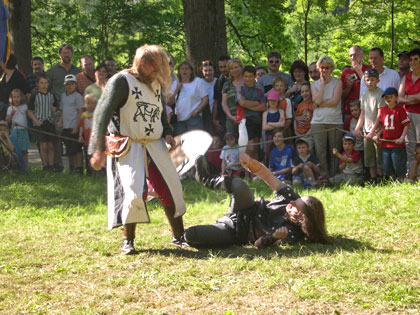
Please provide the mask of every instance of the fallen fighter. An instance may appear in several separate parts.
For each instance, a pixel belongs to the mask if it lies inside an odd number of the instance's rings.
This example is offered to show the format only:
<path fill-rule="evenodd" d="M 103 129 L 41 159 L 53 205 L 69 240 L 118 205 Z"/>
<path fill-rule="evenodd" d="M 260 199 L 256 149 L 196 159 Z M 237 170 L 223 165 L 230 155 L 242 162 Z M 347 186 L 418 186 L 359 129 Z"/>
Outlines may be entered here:
<path fill-rule="evenodd" d="M 241 178 L 225 176 L 211 177 L 207 169 L 207 162 L 204 156 L 199 157 L 196 162 L 196 172 L 195 176 L 197 181 L 212 189 L 219 189 L 224 190 L 232 195 L 228 212 L 221 218 L 211 225 L 199 225 L 188 228 L 184 235 L 188 244 L 193 247 L 222 247 L 234 245 L 254 244 L 258 249 L 285 242 L 297 242 L 306 239 L 312 242 L 330 244 L 334 242 L 333 238 L 329 236 L 326 230 L 324 208 L 322 203 L 316 198 L 312 196 L 301 197 L 289 186 L 279 180 L 261 163 L 251 158 L 246 153 L 240 153 L 240 161 L 242 166 L 265 181 L 276 193 L 276 197 L 269 202 L 261 198 L 256 201 L 249 186 Z"/>

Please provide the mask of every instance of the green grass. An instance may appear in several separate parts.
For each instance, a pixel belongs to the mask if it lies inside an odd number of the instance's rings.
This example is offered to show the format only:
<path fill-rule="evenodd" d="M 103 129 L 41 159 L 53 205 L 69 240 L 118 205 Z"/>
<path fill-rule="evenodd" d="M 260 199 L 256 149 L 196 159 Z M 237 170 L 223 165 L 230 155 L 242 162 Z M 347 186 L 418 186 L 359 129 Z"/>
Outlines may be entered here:
<path fill-rule="evenodd" d="M 420 312 L 420 186 L 394 183 L 383 187 L 344 187 L 311 192 L 326 204 L 328 230 L 339 242 L 334 246 L 305 243 L 258 250 L 250 246 L 208 250 L 187 249 L 182 251 L 170 245 L 170 232 L 163 212 L 156 199 L 148 205 L 152 223 L 138 225 L 136 244 L 138 255 L 128 257 L 120 255 L 121 233 L 119 229 L 107 231 L 105 181 L 66 174 L 47 174 L 34 169 L 28 174 L 0 173 L 0 314 L 288 314 L 382 314 L 387 313 L 408 314 Z M 228 205 L 227 195 L 221 192 L 210 191 L 191 181 L 183 181 L 187 211 L 184 220 L 186 226 L 203 223 L 211 223 L 225 213 Z M 272 197 L 271 191 L 262 183 L 252 183 L 255 196 Z M 309 191 L 299 191 L 303 195 Z"/>

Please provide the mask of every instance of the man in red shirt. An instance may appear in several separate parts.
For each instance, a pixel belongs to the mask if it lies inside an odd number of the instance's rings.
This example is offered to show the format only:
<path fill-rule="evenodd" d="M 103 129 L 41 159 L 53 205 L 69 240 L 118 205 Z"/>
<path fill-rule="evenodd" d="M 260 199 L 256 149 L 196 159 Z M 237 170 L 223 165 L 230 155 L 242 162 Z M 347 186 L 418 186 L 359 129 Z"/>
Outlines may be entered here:
<path fill-rule="evenodd" d="M 349 50 L 349 57 L 351 64 L 351 68 L 344 69 L 340 77 L 342 82 L 343 90 L 342 96 L 343 112 L 345 116 L 351 115 L 349 105 L 350 102 L 355 99 L 359 99 L 360 89 L 360 82 L 363 77 L 364 71 L 372 67 L 369 65 L 363 65 L 362 63 L 364 55 L 362 50 L 360 46 L 352 46 Z"/>

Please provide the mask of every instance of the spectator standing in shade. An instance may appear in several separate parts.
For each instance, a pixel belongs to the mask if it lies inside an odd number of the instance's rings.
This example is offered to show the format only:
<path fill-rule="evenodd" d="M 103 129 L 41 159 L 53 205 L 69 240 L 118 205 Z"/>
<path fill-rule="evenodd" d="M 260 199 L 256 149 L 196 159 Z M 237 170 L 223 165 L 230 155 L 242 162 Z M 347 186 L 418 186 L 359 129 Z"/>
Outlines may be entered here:
<path fill-rule="evenodd" d="M 76 91 L 77 81 L 75 75 L 66 75 L 64 84 L 67 91 L 61 95 L 60 102 L 61 116 L 59 125 L 62 125 L 63 130 L 62 134 L 67 138 L 64 142 L 66 146 L 66 151 L 69 158 L 69 164 L 70 172 L 77 172 L 81 174 L 83 173 L 82 151 L 82 145 L 78 142 L 79 126 L 80 114 L 81 116 L 84 105 L 82 96 Z M 68 138 L 72 138 L 74 140 L 69 140 Z"/>
<path fill-rule="evenodd" d="M 364 55 L 362 50 L 360 46 L 352 46 L 349 50 L 349 58 L 351 63 L 351 67 L 344 69 L 340 77 L 343 86 L 342 101 L 344 107 L 343 109 L 343 113 L 346 119 L 351 116 L 349 105 L 352 100 L 359 99 L 361 95 L 360 90 L 361 80 L 363 80 L 364 72 L 368 69 L 373 67 L 368 65 L 363 65 L 363 59 Z"/>
<path fill-rule="evenodd" d="M 280 71 L 279 68 L 282 62 L 280 53 L 276 51 L 272 51 L 267 56 L 267 63 L 269 70 L 269 72 L 258 80 L 258 86 L 263 90 L 266 96 L 268 91 L 272 89 L 273 85 L 273 81 L 277 76 L 281 76 L 285 78 L 287 82 L 288 87 L 292 85 L 292 80 L 290 75 Z"/>
<path fill-rule="evenodd" d="M 66 90 L 64 84 L 64 77 L 70 74 L 77 75 L 82 70 L 72 64 L 73 51 L 73 47 L 68 44 L 62 44 L 59 49 L 60 62 L 52 66 L 47 72 L 48 79 L 49 83 L 49 90 L 54 96 L 58 104 L 60 104 L 61 96 Z M 55 158 L 54 165 L 56 165 L 58 170 L 62 168 L 61 149 L 61 140 L 59 140 L 54 142 L 55 151 L 54 158 Z M 61 134 L 61 128 L 57 124 L 60 118 L 60 113 L 58 110 L 54 115 L 54 120 L 57 128 L 56 130 L 57 134 Z"/>
<path fill-rule="evenodd" d="M 176 64 L 176 63 L 175 59 L 171 53 L 167 52 L 167 53 L 169 60 L 169 64 L 171 72 L 170 74 L 171 82 L 175 81 L 177 78 L 175 73 L 174 72 L 174 68 Z"/>
<path fill-rule="evenodd" d="M 60 46 L 59 51 L 60 62 L 58 64 L 54 65 L 47 71 L 47 75 L 49 79 L 49 88 L 57 100 L 60 101 L 61 95 L 65 92 L 64 81 L 64 77 L 69 74 L 77 75 L 82 70 L 72 64 L 73 51 L 73 47 L 68 44 L 64 44 Z"/>
<path fill-rule="evenodd" d="M 305 82 L 309 82 L 309 77 L 308 68 L 306 64 L 301 60 L 297 60 L 293 62 L 290 71 L 291 77 L 293 81 L 293 86 L 288 89 L 286 93 L 286 97 L 290 99 L 292 103 L 293 111 L 295 112 L 299 103 L 303 102 L 303 98 L 300 91 L 302 86 Z"/>
<path fill-rule="evenodd" d="M 316 156 L 320 164 L 321 170 L 321 175 L 326 178 L 336 175 L 338 166 L 336 160 L 332 154 L 332 149 L 341 146 L 342 133 L 334 128 L 343 128 L 343 122 L 341 108 L 342 84 L 340 80 L 331 76 L 335 66 L 334 62 L 329 56 L 323 56 L 318 60 L 317 65 L 321 75 L 320 80 L 315 81 L 311 87 L 315 110 L 314 109 L 311 125 L 315 147 Z"/>
<path fill-rule="evenodd" d="M 97 101 L 98 101 L 106 85 L 107 81 L 107 71 L 106 66 L 103 62 L 96 67 L 95 72 L 95 82 L 86 88 L 85 91 L 84 95 L 90 94 L 90 93 L 94 94 L 95 97 Z"/>
<path fill-rule="evenodd" d="M 264 66 L 259 66 L 257 67 L 256 68 L 256 79 L 257 81 L 263 76 L 268 73 L 268 71 L 266 67 Z"/>
<path fill-rule="evenodd" d="M 360 100 L 361 104 L 361 111 L 358 122 L 353 133 L 356 137 L 361 138 L 363 134 L 367 134 L 371 132 L 377 117 L 379 108 L 384 107 L 385 103 L 382 96 L 383 90 L 377 87 L 379 80 L 379 72 L 375 69 L 367 69 L 364 74 L 364 80 L 368 90 L 364 92 Z M 370 181 L 374 184 L 377 180 L 377 176 L 382 177 L 382 154 L 380 146 L 375 142 L 370 139 L 364 138 L 364 166 L 369 168 L 370 176 Z"/>
<path fill-rule="evenodd" d="M 214 87 L 217 80 L 214 76 L 214 68 L 213 63 L 209 60 L 204 60 L 201 65 L 201 69 L 203 77 L 203 82 L 207 90 L 209 101 L 209 106 L 206 106 L 203 111 L 203 120 L 204 130 L 212 134 L 213 133 L 212 126 L 212 113 L 214 102 Z"/>
<path fill-rule="evenodd" d="M 383 172 L 386 177 L 390 177 L 394 172 L 399 180 L 402 182 L 407 170 L 405 155 L 405 145 L 404 140 L 408 130 L 410 122 L 406 112 L 401 105 L 397 104 L 398 96 L 398 91 L 394 88 L 390 87 L 384 91 L 383 96 L 387 105 L 379 109 L 379 113 L 375 123 L 370 133 L 365 137 L 378 142 L 379 140 L 382 148 L 382 164 Z M 379 125 L 383 128 L 378 129 Z"/>
<path fill-rule="evenodd" d="M 214 97 L 212 115 L 212 121 L 213 129 L 215 133 L 221 136 L 224 134 L 226 123 L 226 116 L 222 108 L 222 89 L 224 84 L 228 78 L 229 72 L 227 66 L 228 61 L 230 60 L 230 56 L 220 56 L 218 62 L 218 67 L 220 75 L 215 84 L 214 89 Z"/>
<path fill-rule="evenodd" d="M 16 69 L 17 60 L 14 54 L 10 54 L 9 58 L 6 64 L 2 61 L 0 62 L 0 66 L 3 72 L 3 74 L 0 80 L 0 120 L 5 120 L 6 116 L 6 112 L 9 104 L 9 98 L 12 90 L 16 89 L 20 89 L 26 96 L 28 99 L 30 91 L 27 83 L 23 75 Z"/>
<path fill-rule="evenodd" d="M 225 83 L 223 87 L 222 94 L 222 108 L 226 115 L 226 130 L 238 134 L 238 125 L 236 112 L 237 108 L 237 103 L 241 96 L 240 94 L 241 86 L 243 83 L 243 65 L 242 61 L 238 58 L 234 58 L 228 61 L 229 79 Z"/>
<path fill-rule="evenodd" d="M 107 77 L 109 78 L 113 76 L 116 72 L 116 64 L 115 60 L 111 57 L 107 57 L 104 61 L 105 64 L 107 68 L 108 75 Z"/>
<path fill-rule="evenodd" d="M 54 123 L 53 113 L 57 111 L 57 104 L 55 98 L 51 92 L 48 92 L 48 84 L 49 84 L 47 75 L 44 73 L 37 76 L 37 91 L 32 94 L 28 106 L 28 115 L 33 122 L 34 128 L 35 129 L 34 136 L 40 147 L 40 154 L 43 170 L 48 171 L 57 169 L 57 166 L 54 166 L 54 143 L 57 139 L 52 135 L 55 135 L 56 131 Z M 35 132 L 39 130 L 40 132 Z"/>
<path fill-rule="evenodd" d="M 82 71 L 76 75 L 77 83 L 77 90 L 79 94 L 84 95 L 85 89 L 92 84 L 95 83 L 95 71 L 94 64 L 93 60 L 91 56 L 85 55 L 80 60 Z"/>
<path fill-rule="evenodd" d="M 401 80 L 402 80 L 404 76 L 410 72 L 410 68 L 409 59 L 410 59 L 408 51 L 402 51 L 397 55 L 398 57 L 398 66 L 399 70 L 398 72 L 400 76 Z"/>
<path fill-rule="evenodd" d="M 168 97 L 168 105 L 175 104 L 175 109 L 177 117 L 176 132 L 178 135 L 191 130 L 203 129 L 203 111 L 208 104 L 208 95 L 207 90 L 201 78 L 195 77 L 193 67 L 190 62 L 184 61 L 178 65 L 178 80 L 173 82 Z"/>
<path fill-rule="evenodd" d="M 406 140 L 413 143 L 407 143 L 406 147 L 409 164 L 411 165 L 415 157 L 415 149 L 416 145 L 414 142 L 420 143 L 420 48 L 414 48 L 409 53 L 409 63 L 412 71 L 403 77 L 399 90 L 398 97 L 398 101 L 400 104 L 404 104 L 404 108 L 407 113 L 411 123 L 408 130 Z"/>
<path fill-rule="evenodd" d="M 378 70 L 379 76 L 379 82 L 377 86 L 383 90 L 385 90 L 389 87 L 392 87 L 398 90 L 399 88 L 401 79 L 397 71 L 388 68 L 383 66 L 384 60 L 384 54 L 381 48 L 376 47 L 371 49 L 369 53 L 369 61 L 371 65 L 374 69 Z M 360 86 L 360 98 L 367 89 L 368 89 L 363 79 Z"/>
<path fill-rule="evenodd" d="M 316 62 L 312 62 L 309 66 L 309 74 L 310 78 L 314 81 L 316 81 L 320 79 L 320 73 L 316 65 Z"/>
<path fill-rule="evenodd" d="M 32 73 L 27 76 L 26 80 L 28 84 L 29 90 L 32 92 L 37 86 L 36 81 L 39 74 L 44 73 L 45 73 L 44 68 L 44 63 L 42 58 L 40 57 L 34 57 L 31 61 Z"/>

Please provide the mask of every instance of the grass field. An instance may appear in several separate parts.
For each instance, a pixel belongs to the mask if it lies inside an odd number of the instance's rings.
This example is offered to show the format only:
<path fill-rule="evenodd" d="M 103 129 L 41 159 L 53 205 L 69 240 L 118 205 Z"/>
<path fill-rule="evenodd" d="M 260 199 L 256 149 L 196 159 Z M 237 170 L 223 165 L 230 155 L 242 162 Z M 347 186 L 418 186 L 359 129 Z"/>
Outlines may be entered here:
<path fill-rule="evenodd" d="M 120 256 L 121 230 L 107 231 L 105 181 L 66 174 L 60 176 L 35 170 L 28 174 L 0 173 L 0 314 L 389 314 L 419 314 L 420 308 L 420 185 L 392 184 L 382 187 L 346 187 L 311 192 L 326 204 L 328 230 L 339 242 L 332 246 L 305 243 L 258 250 L 250 246 L 214 250 L 178 249 L 170 245 L 170 232 L 163 212 L 156 200 L 148 204 L 152 223 L 138 225 L 136 244 L 138 255 Z M 212 223 L 227 210 L 228 196 L 222 192 L 210 191 L 191 181 L 184 181 L 187 210 L 184 220 L 186 226 L 202 223 Z M 252 183 L 256 196 L 272 197 L 270 190 L 262 183 Z M 308 191 L 299 191 L 303 196 Z"/>

